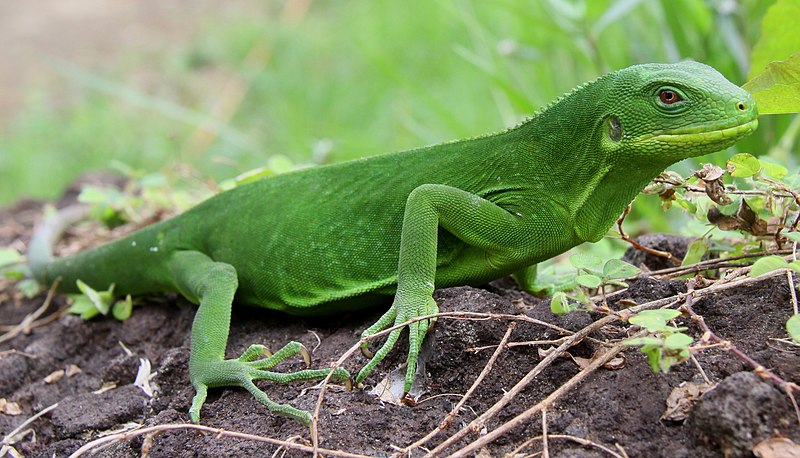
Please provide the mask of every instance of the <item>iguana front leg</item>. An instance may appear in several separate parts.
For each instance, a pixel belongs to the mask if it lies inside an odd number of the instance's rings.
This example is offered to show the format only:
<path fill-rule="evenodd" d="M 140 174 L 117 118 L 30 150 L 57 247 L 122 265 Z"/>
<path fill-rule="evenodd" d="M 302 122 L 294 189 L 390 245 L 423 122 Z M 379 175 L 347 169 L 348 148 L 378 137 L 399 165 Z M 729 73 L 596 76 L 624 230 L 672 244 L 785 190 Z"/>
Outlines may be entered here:
<path fill-rule="evenodd" d="M 200 410 L 205 401 L 208 387 L 238 386 L 246 389 L 273 413 L 295 419 L 305 424 L 310 423 L 311 417 L 309 412 L 297 409 L 289 405 L 274 402 L 254 384 L 254 380 L 267 380 L 280 383 L 321 379 L 327 376 L 331 369 L 307 370 L 290 373 L 279 373 L 268 370 L 291 356 L 302 354 L 308 366 L 309 360 L 308 353 L 299 342 L 290 342 L 273 355 L 260 359 L 267 351 L 263 345 L 251 345 L 238 359 L 224 359 L 230 324 L 232 302 L 238 283 L 236 271 L 231 265 L 214 261 L 204 254 L 194 251 L 182 251 L 174 254 L 170 261 L 170 268 L 176 288 L 187 298 L 200 304 L 193 323 L 191 335 L 191 351 L 189 365 L 190 380 L 196 390 L 190 411 L 191 421 L 198 422 Z M 349 374 L 341 367 L 334 371 L 333 379 L 339 381 L 349 380 Z"/>
<path fill-rule="evenodd" d="M 432 297 L 437 267 L 437 249 L 438 227 L 442 227 L 470 246 L 480 250 L 471 250 L 472 259 L 449 267 L 448 275 L 466 279 L 475 277 L 477 273 L 489 271 L 518 263 L 525 253 L 520 248 L 525 237 L 522 227 L 525 219 L 520 215 L 516 215 L 479 196 L 450 186 L 435 184 L 425 184 L 414 189 L 407 199 L 403 222 L 399 254 L 397 291 L 391 308 L 372 326 L 363 332 L 362 337 L 370 336 L 393 324 L 398 325 L 417 317 L 438 312 L 438 308 Z M 429 325 L 428 319 L 409 324 L 409 348 L 404 390 L 409 393 L 414 379 L 418 354 Z M 385 343 L 362 369 L 356 377 L 356 383 L 361 382 L 389 352 L 399 337 L 402 330 L 398 329 L 390 333 Z"/>

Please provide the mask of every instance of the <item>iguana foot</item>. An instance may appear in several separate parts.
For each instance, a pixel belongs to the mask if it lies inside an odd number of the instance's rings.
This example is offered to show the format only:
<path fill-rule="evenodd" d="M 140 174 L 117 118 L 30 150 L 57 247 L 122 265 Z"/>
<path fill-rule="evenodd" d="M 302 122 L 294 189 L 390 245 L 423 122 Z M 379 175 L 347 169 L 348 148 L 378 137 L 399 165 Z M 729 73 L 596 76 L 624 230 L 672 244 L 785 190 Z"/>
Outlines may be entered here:
<path fill-rule="evenodd" d="M 392 325 L 397 326 L 415 318 L 438 313 L 438 306 L 432 296 L 428 296 L 424 299 L 415 301 L 397 299 L 390 309 L 374 324 L 362 332 L 362 338 L 369 337 Z M 409 393 L 414 381 L 419 351 L 427 331 L 434 320 L 421 320 L 409 324 L 409 352 L 407 358 L 407 364 L 404 387 L 404 393 Z M 358 386 L 386 356 L 393 347 L 400 335 L 402 328 L 390 332 L 384 345 L 373 355 L 369 350 L 366 343 L 361 345 L 361 350 L 364 355 L 371 359 L 361 370 L 356 377 L 355 381 Z"/>
<path fill-rule="evenodd" d="M 310 363 L 310 358 L 304 346 L 297 342 L 290 342 L 277 352 L 271 355 L 264 345 L 251 345 L 239 358 L 213 361 L 195 361 L 190 359 L 189 369 L 191 381 L 196 390 L 189 413 L 192 422 L 198 422 L 201 408 L 205 402 L 208 388 L 231 386 L 238 386 L 246 389 L 261 403 L 267 407 L 272 413 L 292 418 L 306 425 L 311 422 L 311 413 L 285 404 L 280 404 L 273 401 L 252 382 L 259 380 L 265 380 L 284 384 L 301 381 L 318 380 L 324 378 L 330 373 L 331 369 L 304 370 L 290 373 L 273 372 L 268 370 L 290 357 L 298 354 L 302 355 L 307 367 Z M 350 383 L 350 374 L 343 368 L 333 369 L 332 381 Z M 262 355 L 266 358 L 259 359 Z"/>

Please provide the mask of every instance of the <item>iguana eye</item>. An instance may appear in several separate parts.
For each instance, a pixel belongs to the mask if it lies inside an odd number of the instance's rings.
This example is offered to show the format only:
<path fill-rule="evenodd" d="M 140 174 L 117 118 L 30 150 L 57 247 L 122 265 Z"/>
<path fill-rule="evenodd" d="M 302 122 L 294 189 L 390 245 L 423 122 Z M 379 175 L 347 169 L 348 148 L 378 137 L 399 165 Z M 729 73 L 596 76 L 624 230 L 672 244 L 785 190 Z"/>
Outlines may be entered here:
<path fill-rule="evenodd" d="M 667 89 L 659 91 L 659 98 L 662 103 L 669 105 L 677 102 L 682 100 L 679 94 L 675 91 Z"/>

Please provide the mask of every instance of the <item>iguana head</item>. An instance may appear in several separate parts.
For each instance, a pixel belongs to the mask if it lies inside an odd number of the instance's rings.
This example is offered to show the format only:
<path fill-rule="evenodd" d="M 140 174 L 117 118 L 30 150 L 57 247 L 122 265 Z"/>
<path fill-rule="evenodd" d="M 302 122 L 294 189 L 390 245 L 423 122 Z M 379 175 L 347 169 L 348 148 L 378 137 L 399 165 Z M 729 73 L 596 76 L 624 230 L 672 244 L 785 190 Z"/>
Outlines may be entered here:
<path fill-rule="evenodd" d="M 602 118 L 602 149 L 619 161 L 651 161 L 657 164 L 667 165 L 686 158 L 706 154 L 727 148 L 756 129 L 758 123 L 755 102 L 749 93 L 733 84 L 713 68 L 700 63 L 687 61 L 675 64 L 646 64 L 629 67 L 607 75 L 608 94 L 613 94 L 597 106 L 606 113 Z"/>
<path fill-rule="evenodd" d="M 548 187 L 552 200 L 557 200 L 574 214 L 576 233 L 581 240 L 598 241 L 640 190 L 668 166 L 680 160 L 725 149 L 754 131 L 757 126 L 757 110 L 750 94 L 730 82 L 712 67 L 695 62 L 683 62 L 675 64 L 650 64 L 636 65 L 610 73 L 580 87 L 560 98 L 532 118 L 522 131 L 523 141 L 533 142 L 538 167 L 549 172 L 552 178 Z"/>

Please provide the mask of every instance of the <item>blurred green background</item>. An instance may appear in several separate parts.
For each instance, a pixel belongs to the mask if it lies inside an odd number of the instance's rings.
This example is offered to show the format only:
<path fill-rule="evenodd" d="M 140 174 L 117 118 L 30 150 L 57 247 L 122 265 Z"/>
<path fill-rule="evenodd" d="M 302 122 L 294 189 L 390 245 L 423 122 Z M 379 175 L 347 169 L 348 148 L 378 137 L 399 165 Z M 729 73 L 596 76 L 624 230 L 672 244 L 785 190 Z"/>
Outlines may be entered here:
<path fill-rule="evenodd" d="M 23 107 L 6 118 L 0 132 L 0 206 L 8 206 L 22 197 L 55 198 L 82 171 L 108 168 L 117 161 L 139 170 L 181 173 L 221 180 L 262 165 L 328 163 L 494 131 L 516 123 L 557 96 L 608 71 L 643 62 L 672 62 L 690 58 L 712 65 L 737 84 L 745 83 L 751 47 L 758 41 L 760 21 L 772 1 L 759 0 L 501 0 L 419 1 L 397 2 L 287 0 L 227 4 L 224 15 L 210 8 L 191 37 L 158 53 L 140 53 L 132 46 L 105 57 L 100 67 L 49 55 L 48 68 L 58 77 L 52 84 L 26 86 Z M 795 166 L 794 135 L 785 136 L 792 117 L 773 116 L 763 119 L 756 135 L 736 146 L 738 150 L 760 155 L 769 152 L 790 167 Z M 716 153 L 719 164 L 730 153 Z"/>

